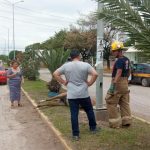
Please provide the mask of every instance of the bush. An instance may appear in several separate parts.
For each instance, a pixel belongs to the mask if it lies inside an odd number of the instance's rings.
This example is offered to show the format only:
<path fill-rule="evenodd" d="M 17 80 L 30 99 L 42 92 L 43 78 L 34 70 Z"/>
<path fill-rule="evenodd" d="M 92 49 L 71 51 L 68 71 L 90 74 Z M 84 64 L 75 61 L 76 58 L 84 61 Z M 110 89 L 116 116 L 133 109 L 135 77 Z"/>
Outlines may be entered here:
<path fill-rule="evenodd" d="M 33 56 L 29 53 L 31 52 L 25 52 L 24 55 L 24 60 L 22 62 L 22 66 L 21 64 L 22 68 L 24 77 L 25 77 L 30 80 L 36 80 L 39 76 L 39 72 L 38 72 L 40 64 L 38 59 L 34 57 L 35 58 L 30 57 Z"/>

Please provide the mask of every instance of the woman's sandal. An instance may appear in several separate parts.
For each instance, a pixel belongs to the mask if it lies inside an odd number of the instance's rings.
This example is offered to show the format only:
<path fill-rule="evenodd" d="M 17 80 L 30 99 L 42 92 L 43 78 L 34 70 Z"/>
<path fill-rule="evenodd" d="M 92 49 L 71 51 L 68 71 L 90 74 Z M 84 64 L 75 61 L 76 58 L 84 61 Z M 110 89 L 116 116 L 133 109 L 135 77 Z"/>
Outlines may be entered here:
<path fill-rule="evenodd" d="M 23 105 L 22 104 L 18 104 L 18 107 L 22 107 Z"/>
<path fill-rule="evenodd" d="M 14 107 L 13 103 L 12 105 L 11 103 L 11 109 L 15 108 Z"/>

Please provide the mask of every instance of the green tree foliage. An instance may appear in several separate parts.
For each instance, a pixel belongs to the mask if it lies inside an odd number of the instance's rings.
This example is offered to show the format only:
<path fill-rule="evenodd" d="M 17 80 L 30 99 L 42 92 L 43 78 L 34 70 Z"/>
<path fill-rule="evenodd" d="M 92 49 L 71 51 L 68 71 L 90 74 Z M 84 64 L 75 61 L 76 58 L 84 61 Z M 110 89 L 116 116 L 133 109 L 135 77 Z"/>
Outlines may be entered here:
<path fill-rule="evenodd" d="M 65 51 L 64 50 L 63 48 L 60 48 L 58 49 L 42 50 L 36 51 L 36 56 L 38 56 L 39 60 L 44 63 L 51 73 L 52 73 L 59 67 L 66 62 L 69 56 L 70 52 L 69 50 Z"/>
<path fill-rule="evenodd" d="M 0 55 L 0 60 L 4 61 L 2 62 L 7 62 L 8 60 L 8 56 L 4 55 Z"/>
<path fill-rule="evenodd" d="M 36 43 L 26 46 L 25 51 L 27 52 L 39 50 L 40 46 L 40 43 Z M 32 57 L 34 57 L 33 54 L 35 53 L 32 53 Z"/>
<path fill-rule="evenodd" d="M 81 44 L 83 44 L 82 49 L 86 49 L 87 51 L 91 51 L 90 52 L 93 56 L 96 55 L 96 50 L 97 34 L 96 36 L 97 32 L 97 18 L 92 14 L 94 13 L 89 13 L 91 14 L 81 16 L 81 17 L 78 21 L 77 19 L 77 24 L 78 24 L 80 28 L 79 28 L 81 33 L 81 37 L 82 36 L 84 40 L 82 41 L 85 41 Z"/>
<path fill-rule="evenodd" d="M 38 60 L 38 62 L 42 62 L 49 70 L 51 73 L 51 74 L 59 67 L 66 62 L 69 56 L 70 52 L 69 50 L 64 50 L 64 40 L 66 35 L 66 31 L 64 30 L 62 30 L 57 33 L 55 33 L 55 35 L 49 39 L 40 44 L 41 43 L 37 43 L 30 45 L 26 47 L 26 52 L 30 53 L 27 55 L 30 56 L 34 55 Z M 53 78 L 53 76 L 52 75 L 52 80 L 48 83 L 48 87 L 51 92 L 59 92 L 60 87 L 61 87 L 59 83 Z M 27 60 L 31 61 L 30 59 Z"/>
<path fill-rule="evenodd" d="M 82 50 L 84 48 L 83 43 L 84 43 L 84 39 L 81 34 L 79 30 L 76 29 L 73 31 L 68 32 L 65 38 L 65 40 L 64 44 L 65 48 L 70 49 L 77 49 Z"/>
<path fill-rule="evenodd" d="M 49 71 L 53 73 L 56 69 L 66 62 L 69 56 L 69 50 L 65 51 L 64 48 L 64 40 L 67 34 L 65 30 L 62 30 L 57 33 L 55 33 L 55 35 L 49 39 L 40 44 L 41 43 L 37 43 L 27 46 L 26 49 L 28 51 L 34 51 L 36 55 L 40 60 L 42 62 L 48 67 Z"/>
<path fill-rule="evenodd" d="M 35 49 L 37 48 L 37 44 L 35 44 L 27 46 L 23 55 L 23 59 L 21 64 L 23 71 L 24 76 L 30 80 L 36 80 L 38 78 L 39 74 L 38 70 L 39 70 L 40 63 L 38 58 L 37 58 L 35 54 L 34 47 Z"/>
<path fill-rule="evenodd" d="M 57 33 L 55 33 L 55 35 L 42 43 L 41 42 L 40 48 L 42 49 L 46 49 L 48 50 L 53 49 L 57 49 L 65 47 L 64 46 L 64 42 L 67 32 L 65 30 L 61 30 Z"/>
<path fill-rule="evenodd" d="M 64 47 L 67 49 L 76 49 L 80 50 L 81 54 L 82 54 L 83 51 L 86 51 L 87 54 L 91 54 L 94 55 L 96 51 L 96 32 L 95 28 L 94 30 L 86 30 L 84 31 L 80 29 L 74 28 L 72 29 L 68 32 L 67 33 L 64 44 Z M 84 61 L 84 55 L 82 55 Z"/>
<path fill-rule="evenodd" d="M 24 55 L 23 57 L 23 52 L 22 51 L 18 51 L 16 55 L 16 58 L 18 62 L 22 63 L 23 59 Z"/>
<path fill-rule="evenodd" d="M 13 51 L 12 50 L 9 54 L 9 59 L 12 60 L 14 59 L 14 52 L 15 54 L 15 60 L 17 58 L 17 54 L 21 52 L 17 50 Z"/>
<path fill-rule="evenodd" d="M 121 30 L 121 31 L 126 32 L 131 39 L 131 40 L 136 42 L 135 47 L 140 50 L 144 50 L 145 52 L 149 52 L 150 42 L 150 1 L 148 0 L 104 0 L 96 0 L 99 2 L 104 3 L 104 7 L 102 11 L 98 11 L 97 14 L 98 19 L 104 19 L 107 23 L 109 22 L 114 26 Z"/>

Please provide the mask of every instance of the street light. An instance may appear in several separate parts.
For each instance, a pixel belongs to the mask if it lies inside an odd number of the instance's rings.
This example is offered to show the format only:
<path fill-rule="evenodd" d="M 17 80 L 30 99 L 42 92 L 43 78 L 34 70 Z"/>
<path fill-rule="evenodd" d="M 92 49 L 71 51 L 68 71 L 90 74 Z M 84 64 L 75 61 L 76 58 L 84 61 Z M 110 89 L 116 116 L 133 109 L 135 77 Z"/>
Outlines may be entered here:
<path fill-rule="evenodd" d="M 13 3 L 8 0 L 4 0 L 7 2 L 12 5 L 12 9 L 13 17 L 13 43 L 14 57 L 15 60 L 15 30 L 14 17 L 14 12 L 15 6 L 17 3 L 24 2 L 23 0 L 18 1 L 14 2 Z"/>
<path fill-rule="evenodd" d="M 16 4 L 21 2 L 25 2 L 22 0 L 20 1 L 18 1 L 13 3 L 9 2 L 12 4 L 13 14 L 13 44 L 14 56 L 14 60 L 15 58 L 15 30 L 14 17 L 14 9 Z"/>

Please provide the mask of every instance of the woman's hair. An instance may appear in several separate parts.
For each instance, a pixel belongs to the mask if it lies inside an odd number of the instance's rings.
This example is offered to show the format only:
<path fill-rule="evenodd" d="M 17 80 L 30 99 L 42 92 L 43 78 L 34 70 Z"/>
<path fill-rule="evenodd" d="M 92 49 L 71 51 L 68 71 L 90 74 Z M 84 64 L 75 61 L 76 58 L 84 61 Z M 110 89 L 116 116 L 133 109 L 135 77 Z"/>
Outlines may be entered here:
<path fill-rule="evenodd" d="M 12 60 L 10 64 L 13 65 L 14 63 L 18 63 L 16 64 L 20 65 L 18 61 L 16 60 Z"/>

